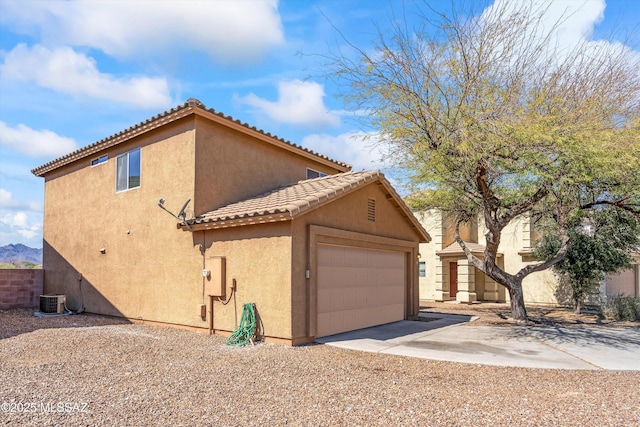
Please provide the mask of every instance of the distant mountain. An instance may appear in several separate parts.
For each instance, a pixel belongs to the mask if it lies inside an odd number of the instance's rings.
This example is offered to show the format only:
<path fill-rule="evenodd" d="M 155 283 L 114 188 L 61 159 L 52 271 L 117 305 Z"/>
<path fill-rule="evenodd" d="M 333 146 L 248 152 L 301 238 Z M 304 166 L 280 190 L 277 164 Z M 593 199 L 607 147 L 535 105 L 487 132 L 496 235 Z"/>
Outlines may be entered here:
<path fill-rule="evenodd" d="M 5 246 L 0 247 L 0 262 L 6 262 L 29 261 L 42 265 L 42 249 L 37 249 L 26 246 L 22 244 L 10 244 Z"/>

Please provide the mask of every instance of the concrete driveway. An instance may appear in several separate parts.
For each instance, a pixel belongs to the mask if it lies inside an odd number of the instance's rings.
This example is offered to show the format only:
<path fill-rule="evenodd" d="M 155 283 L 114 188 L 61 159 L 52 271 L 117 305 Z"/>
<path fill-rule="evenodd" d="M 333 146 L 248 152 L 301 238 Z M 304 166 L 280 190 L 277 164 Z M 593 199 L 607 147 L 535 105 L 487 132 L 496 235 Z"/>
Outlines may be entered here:
<path fill-rule="evenodd" d="M 422 321 L 401 321 L 317 339 L 319 343 L 349 349 L 456 362 L 490 365 L 534 368 L 604 370 L 625 370 L 640 371 L 640 329 L 585 328 L 533 327 L 497 327 L 464 325 L 473 319 L 469 316 L 430 313 L 421 315 Z"/>

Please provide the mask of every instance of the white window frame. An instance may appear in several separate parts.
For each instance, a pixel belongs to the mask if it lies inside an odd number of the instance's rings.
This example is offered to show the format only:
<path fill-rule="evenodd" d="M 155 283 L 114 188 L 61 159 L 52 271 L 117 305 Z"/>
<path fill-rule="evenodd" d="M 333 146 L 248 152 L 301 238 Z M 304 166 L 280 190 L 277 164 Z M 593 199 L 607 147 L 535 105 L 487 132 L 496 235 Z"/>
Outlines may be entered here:
<path fill-rule="evenodd" d="M 116 157 L 115 167 L 116 169 L 115 177 L 115 181 L 116 193 L 120 193 L 139 188 L 141 185 L 141 180 L 142 170 L 141 163 L 141 151 L 139 147 Z M 140 180 L 137 186 L 130 187 L 130 170 L 129 172 L 130 164 L 130 153 L 137 152 L 139 153 L 138 157 L 139 157 Z M 126 188 L 118 189 L 118 166 L 120 158 L 126 158 L 125 162 L 126 168 Z"/>

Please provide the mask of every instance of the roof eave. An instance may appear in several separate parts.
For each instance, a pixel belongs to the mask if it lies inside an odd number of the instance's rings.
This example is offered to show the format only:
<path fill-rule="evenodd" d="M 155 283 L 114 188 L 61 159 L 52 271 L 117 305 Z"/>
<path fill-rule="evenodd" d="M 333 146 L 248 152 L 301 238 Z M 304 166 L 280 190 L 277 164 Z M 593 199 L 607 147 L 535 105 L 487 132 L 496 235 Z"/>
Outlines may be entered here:
<path fill-rule="evenodd" d="M 42 165 L 31 170 L 34 175 L 42 178 L 47 173 L 134 138 L 140 135 L 175 121 L 193 114 L 207 118 L 225 126 L 239 131 L 271 144 L 338 170 L 344 172 L 351 170 L 351 165 L 330 158 L 320 153 L 317 153 L 256 128 L 233 118 L 206 108 L 199 100 L 189 99 L 187 102 L 150 118 L 106 138 L 102 139 Z"/>
<path fill-rule="evenodd" d="M 436 251 L 436 255 L 440 257 L 461 256 L 466 256 L 462 248 L 458 246 L 459 249 L 453 250 L 448 250 L 455 242 L 440 251 Z M 480 248 L 475 247 L 473 248 L 469 248 L 472 254 L 478 256 L 484 256 L 484 252 L 485 248 L 484 247 Z M 496 255 L 497 257 L 503 256 L 503 252 L 497 252 Z M 470 241 L 465 243 L 471 243 Z"/>
<path fill-rule="evenodd" d="M 45 174 L 64 166 L 115 146 L 170 123 L 190 115 L 194 113 L 195 106 L 191 105 L 180 106 L 169 111 L 153 117 L 108 137 L 95 142 L 49 162 L 30 171 L 38 177 L 44 177 Z"/>
<path fill-rule="evenodd" d="M 278 213 L 276 214 L 261 215 L 255 216 L 250 216 L 239 218 L 212 220 L 203 220 L 199 222 L 190 222 L 188 227 L 185 223 L 180 223 L 176 226 L 186 232 L 191 227 L 191 231 L 202 231 L 218 229 L 238 227 L 242 226 L 275 223 L 293 220 L 293 216 L 289 213 Z"/>

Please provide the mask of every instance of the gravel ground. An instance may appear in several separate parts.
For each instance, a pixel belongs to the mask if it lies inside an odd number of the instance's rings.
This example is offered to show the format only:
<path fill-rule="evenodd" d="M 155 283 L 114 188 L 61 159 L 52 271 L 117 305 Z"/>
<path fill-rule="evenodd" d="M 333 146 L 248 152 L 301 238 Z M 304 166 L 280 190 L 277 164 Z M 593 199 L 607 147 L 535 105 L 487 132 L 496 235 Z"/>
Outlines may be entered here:
<path fill-rule="evenodd" d="M 351 351 L 320 345 L 311 345 L 294 348 L 260 343 L 240 348 L 226 347 L 224 338 L 171 328 L 129 323 L 121 320 L 91 315 L 41 319 L 32 316 L 32 310 L 0 311 L 0 425 L 90 425 L 137 426 L 170 425 L 174 426 L 297 425 L 326 426 L 336 425 L 363 426 L 635 426 L 640 425 L 640 373 L 630 372 L 550 370 L 495 367 L 434 361 L 389 355 Z"/>

